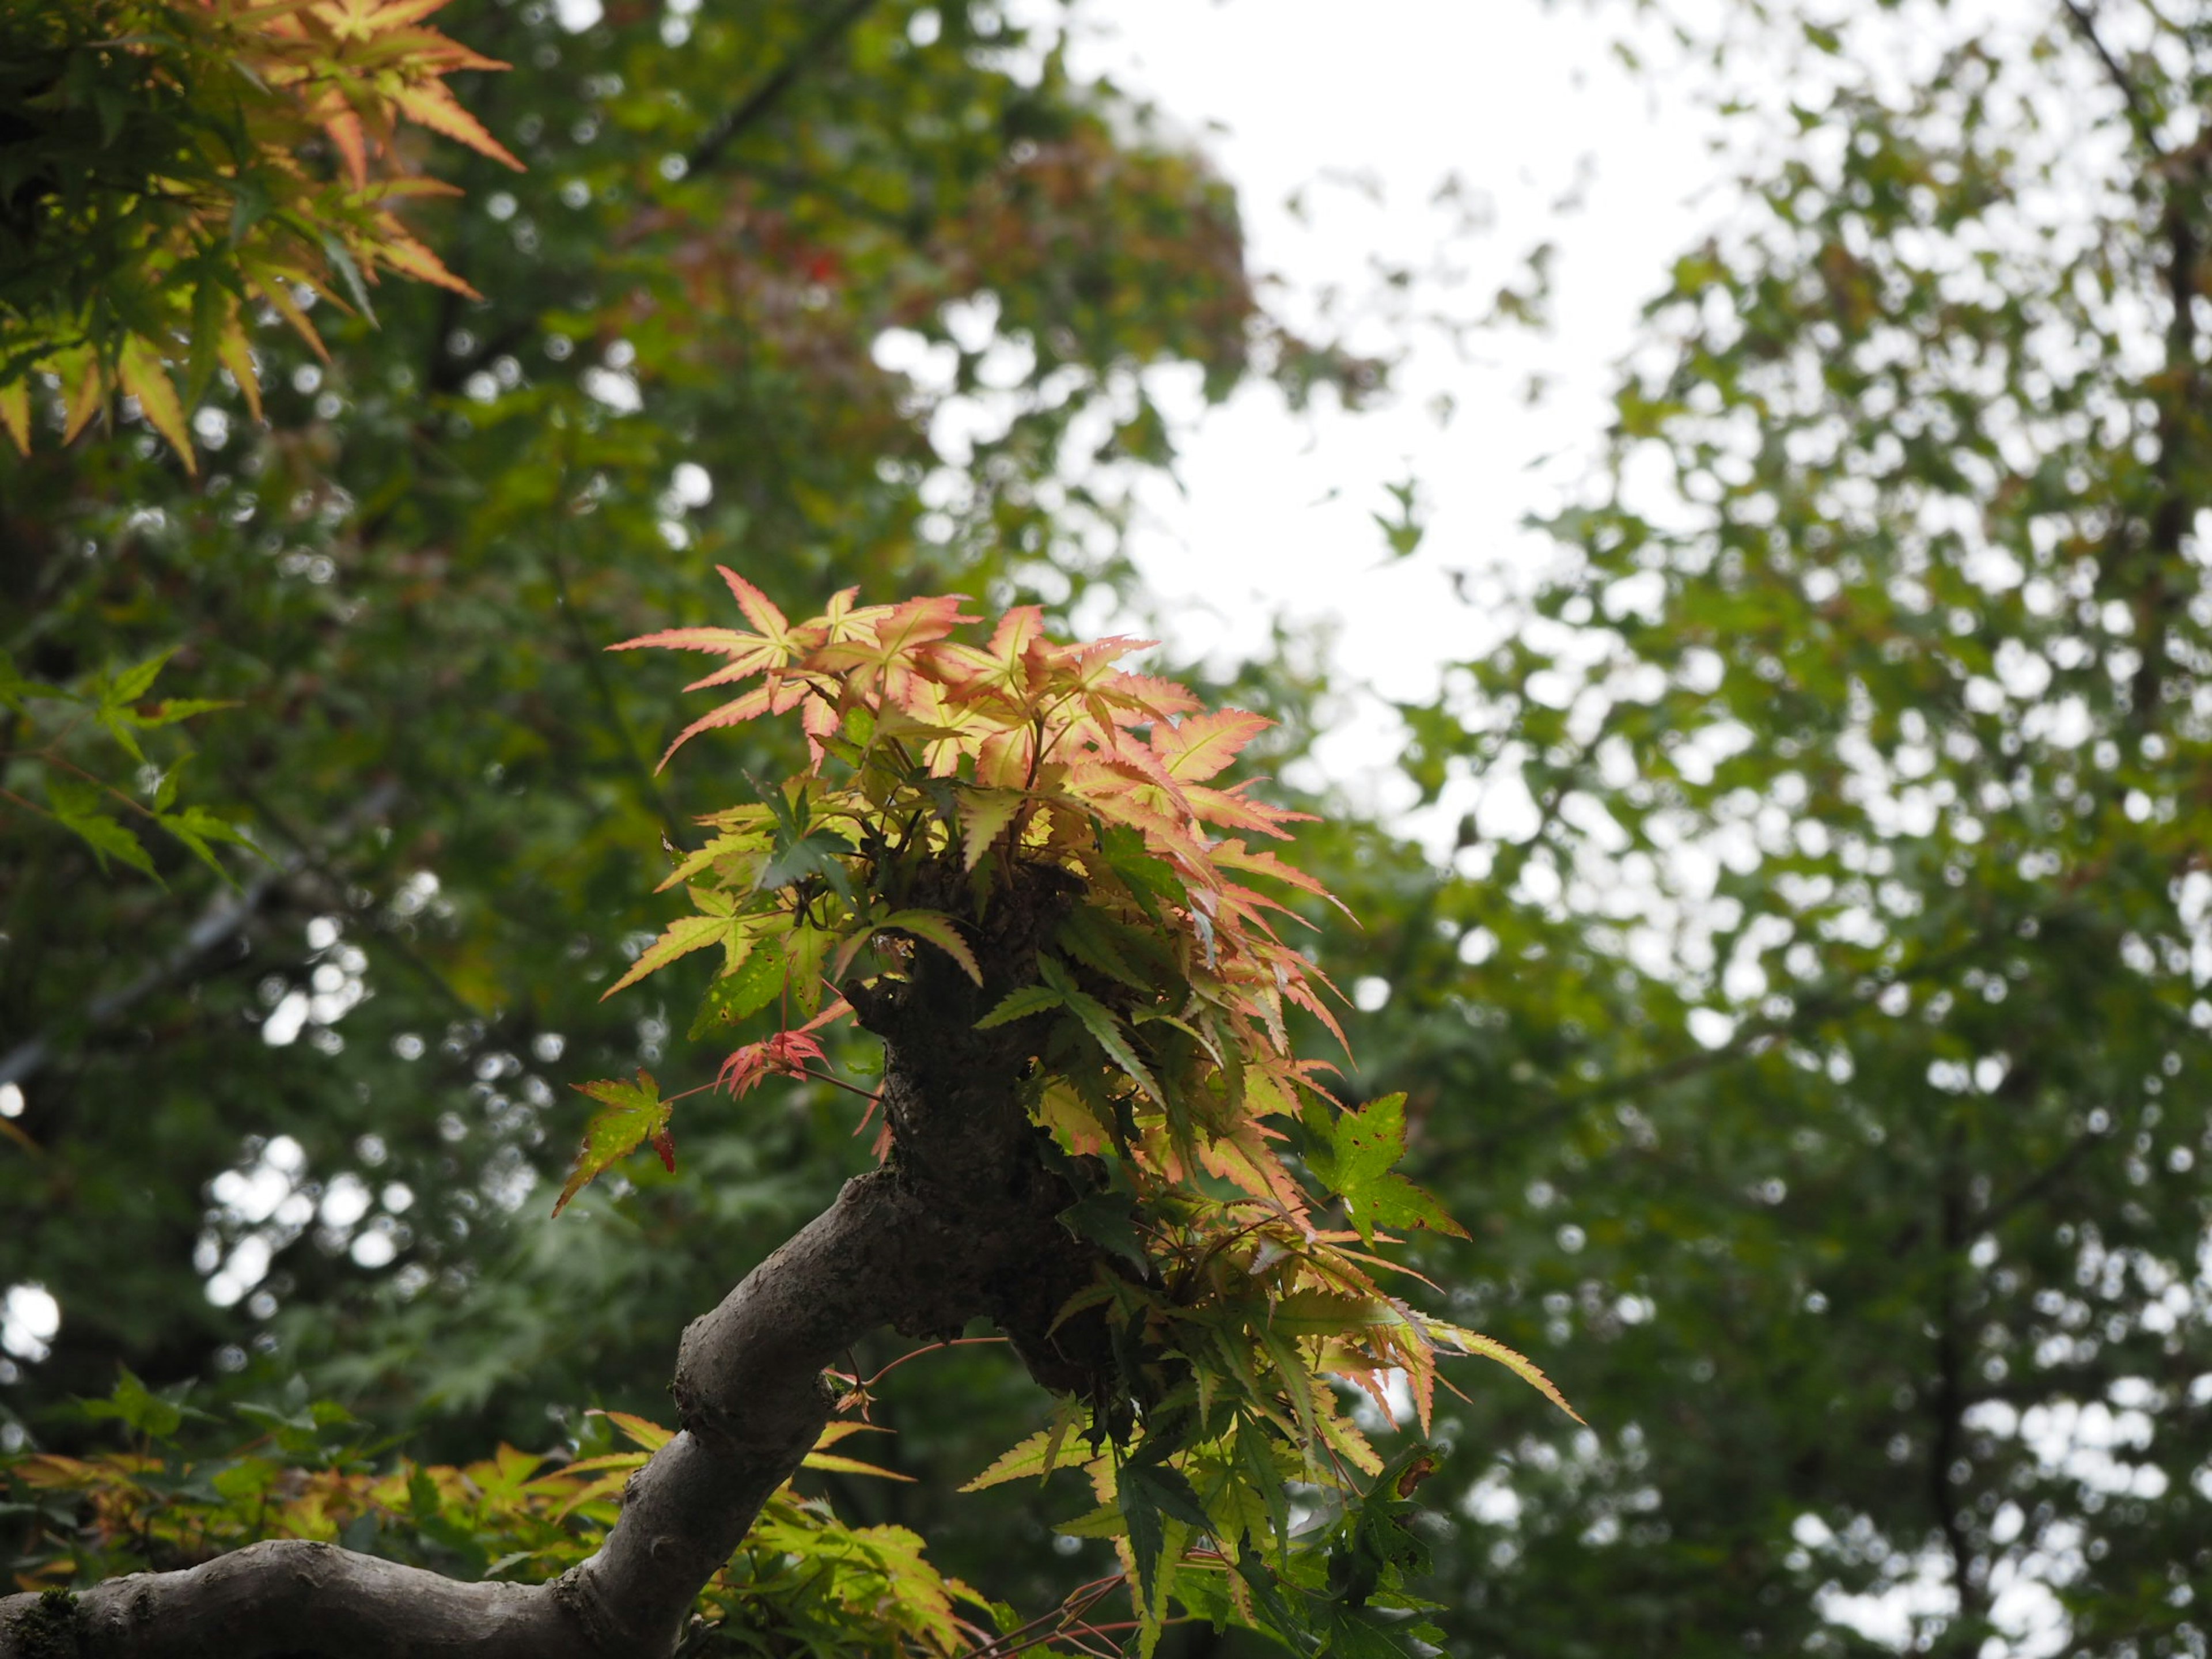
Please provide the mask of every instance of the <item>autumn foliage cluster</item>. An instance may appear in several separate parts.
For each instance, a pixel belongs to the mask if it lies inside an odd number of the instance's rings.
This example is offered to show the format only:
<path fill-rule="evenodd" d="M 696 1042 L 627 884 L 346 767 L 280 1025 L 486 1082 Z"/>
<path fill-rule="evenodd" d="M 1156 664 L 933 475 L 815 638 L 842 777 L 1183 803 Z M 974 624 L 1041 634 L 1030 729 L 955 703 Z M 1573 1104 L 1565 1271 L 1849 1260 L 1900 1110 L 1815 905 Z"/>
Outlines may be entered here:
<path fill-rule="evenodd" d="M 65 442 L 125 393 L 191 471 L 196 463 L 186 419 L 220 367 L 260 416 L 260 375 L 246 329 L 257 307 L 287 322 L 319 356 L 327 356 L 306 307 L 319 300 L 374 315 L 369 289 L 384 270 L 474 295 L 392 211 L 405 199 L 459 192 L 415 168 L 402 141 L 403 121 L 437 132 L 520 169 L 520 163 L 455 98 L 442 77 L 459 70 L 505 68 L 422 23 L 448 0 L 102 0 L 86 5 L 13 7 L 0 25 L 0 101 L 13 112 L 0 167 L 0 421 L 20 449 L 31 447 L 35 388 L 50 384 L 64 401 Z"/>
<path fill-rule="evenodd" d="M 1120 1376 L 1003 1457 L 977 1485 L 1083 1465 L 1098 1507 L 1061 1529 L 1115 1537 L 1148 1644 L 1176 1594 L 1292 1635 L 1320 1614 L 1294 1616 L 1281 1598 L 1297 1580 L 1284 1482 L 1305 1481 L 1357 1503 L 1384 1462 L 1340 1408 L 1332 1377 L 1364 1389 L 1387 1414 L 1389 1374 L 1402 1372 L 1425 1431 L 1443 1354 L 1487 1354 L 1565 1405 L 1532 1364 L 1487 1338 L 1435 1319 L 1382 1287 L 1391 1228 L 1462 1232 L 1430 1195 L 1394 1171 L 1406 1145 L 1402 1096 L 1347 1109 L 1323 1085 L 1331 1066 L 1295 1052 L 1292 1022 L 1301 1012 L 1341 1042 L 1325 976 L 1285 935 L 1305 922 L 1287 900 L 1329 897 L 1319 883 L 1249 838 L 1285 841 L 1296 815 L 1219 776 L 1268 721 L 1237 709 L 1206 710 L 1186 688 L 1120 665 L 1150 641 L 1054 641 L 1033 606 L 1010 610 L 977 641 L 959 595 L 860 606 L 848 590 L 819 617 L 795 624 L 742 575 L 723 569 L 746 626 L 670 629 L 617 646 L 696 651 L 723 660 L 690 689 L 734 690 L 672 744 L 769 715 L 798 715 L 811 763 L 702 821 L 711 834 L 667 878 L 691 903 L 609 991 L 611 995 L 696 951 L 720 956 L 694 1036 L 774 1010 L 777 1030 L 733 1051 L 719 1081 L 738 1093 L 770 1073 L 830 1078 L 818 1035 L 885 981 L 909 977 L 930 951 L 980 986 L 1013 982 L 977 1021 L 980 1030 L 1023 1024 L 1033 1060 L 1023 1089 L 1077 1200 L 1060 1218 L 1112 1262 L 1059 1316 L 1101 1307 L 1115 1334 Z M 643 1076 L 586 1085 L 603 1103 L 561 1200 L 647 1140 L 672 1161 L 672 1106 Z M 1064 896 L 1048 943 L 1028 964 L 980 961 L 971 939 L 992 910 L 1042 884 Z M 1378 1511 L 1334 1570 L 1356 1609 L 1419 1553 L 1412 1534 Z M 1370 1493 L 1387 1505 L 1415 1455 Z M 1210 1568 L 1222 1589 L 1190 1588 Z"/>

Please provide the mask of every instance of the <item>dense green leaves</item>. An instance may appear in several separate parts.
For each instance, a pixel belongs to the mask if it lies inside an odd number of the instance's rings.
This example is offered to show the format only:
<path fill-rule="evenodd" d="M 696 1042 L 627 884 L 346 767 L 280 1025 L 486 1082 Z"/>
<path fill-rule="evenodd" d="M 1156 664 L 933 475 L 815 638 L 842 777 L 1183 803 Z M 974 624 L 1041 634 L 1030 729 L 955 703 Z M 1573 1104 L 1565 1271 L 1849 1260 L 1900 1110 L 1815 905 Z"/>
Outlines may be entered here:
<path fill-rule="evenodd" d="M 1441 1469 L 1472 1518 L 1436 1546 L 1442 1624 L 1468 1652 L 2199 1653 L 2205 1544 L 2204 1069 L 2212 1063 L 2202 860 L 2212 608 L 2200 546 L 2212 471 L 2202 416 L 2203 175 L 2159 113 L 2205 109 L 2212 81 L 2200 19 L 2117 4 L 2027 9 L 2002 33 L 1940 4 L 1827 9 L 1803 39 L 1794 8 L 1743 22 L 1714 72 L 1733 77 L 1741 204 L 1671 268 L 1620 396 L 1601 478 L 1552 524 L 1560 562 L 1541 581 L 1469 580 L 1471 648 L 1447 700 L 1410 714 L 1413 775 L 1473 818 L 1445 882 L 1411 861 L 1354 878 L 1317 866 L 1363 914 L 1390 1004 L 1356 1028 L 1362 1092 L 1402 1088 L 1419 1133 L 1409 1166 L 1478 1237 L 1423 1254 L 1425 1269 L 1471 1289 L 1467 1315 L 1558 1375 L 1593 1431 L 1559 1444 L 1534 1414 L 1464 1404 Z"/>
<path fill-rule="evenodd" d="M 157 867 L 133 823 L 158 828 L 225 881 L 231 876 L 212 851 L 216 845 L 253 848 L 235 815 L 197 804 L 179 805 L 177 796 L 191 749 L 171 745 L 163 768 L 150 762 L 141 736 L 235 704 L 207 697 L 148 700 L 154 684 L 174 651 L 172 647 L 129 667 L 94 674 L 81 687 L 43 683 L 22 674 L 5 651 L 0 651 L 0 703 L 15 715 L 9 745 L 0 749 L 0 760 L 13 762 L 13 783 L 20 787 L 38 778 L 43 805 L 8 787 L 0 801 L 21 811 L 41 812 L 82 841 L 104 870 L 111 858 L 159 882 Z M 134 793 L 106 774 L 115 759 L 88 743 L 88 726 L 106 735 L 153 783 Z"/>

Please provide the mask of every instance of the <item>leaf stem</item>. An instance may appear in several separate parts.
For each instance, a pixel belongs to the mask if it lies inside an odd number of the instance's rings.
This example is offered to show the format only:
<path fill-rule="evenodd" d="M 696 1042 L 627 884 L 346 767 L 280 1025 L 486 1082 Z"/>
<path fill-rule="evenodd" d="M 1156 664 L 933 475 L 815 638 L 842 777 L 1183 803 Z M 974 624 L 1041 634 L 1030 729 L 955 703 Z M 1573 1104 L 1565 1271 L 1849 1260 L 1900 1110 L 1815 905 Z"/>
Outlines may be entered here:
<path fill-rule="evenodd" d="M 985 1345 L 1003 1345 L 1009 1340 L 1003 1336 L 984 1336 L 981 1337 L 952 1339 L 917 1348 L 898 1357 L 857 1385 L 861 1389 L 871 1389 L 884 1376 L 911 1359 L 953 1346 Z"/>
<path fill-rule="evenodd" d="M 802 1068 L 797 1075 L 811 1079 L 823 1082 L 852 1093 L 872 1104 L 880 1102 L 880 1091 L 870 1092 L 826 1073 L 816 1071 L 811 1068 Z"/>

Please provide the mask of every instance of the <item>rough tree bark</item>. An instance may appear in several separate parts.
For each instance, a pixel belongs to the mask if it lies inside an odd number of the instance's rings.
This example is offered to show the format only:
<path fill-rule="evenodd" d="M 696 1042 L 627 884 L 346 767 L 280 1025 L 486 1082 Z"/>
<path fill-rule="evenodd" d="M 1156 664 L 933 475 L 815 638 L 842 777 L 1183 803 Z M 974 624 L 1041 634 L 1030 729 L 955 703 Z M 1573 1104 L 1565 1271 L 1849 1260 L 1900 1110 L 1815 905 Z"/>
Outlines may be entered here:
<path fill-rule="evenodd" d="M 619 1521 L 595 1555 L 550 1584 L 468 1583 L 317 1542 L 269 1540 L 184 1571 L 127 1576 L 78 1593 L 0 1598 L 0 1659 L 398 1659 L 464 1654 L 480 1659 L 650 1659 L 671 1651 L 700 1589 L 735 1550 L 767 1498 L 795 1471 L 829 1419 L 831 1398 L 821 1374 L 862 1336 L 884 1325 L 916 1338 L 950 1334 L 980 1316 L 1002 1328 L 1036 1380 L 1052 1389 L 1099 1396 L 1112 1364 L 1104 1328 L 1094 1315 L 1050 1330 L 1058 1309 L 1106 1262 L 1054 1218 L 1076 1196 L 1043 1160 L 1018 1087 L 1032 1060 L 1020 1024 L 977 1033 L 973 1022 L 1006 992 L 1033 977 L 1036 949 L 1066 902 L 1057 872 L 1031 869 L 974 933 L 987 983 L 979 989 L 932 950 L 921 949 L 908 980 L 846 988 L 860 1024 L 886 1044 L 883 1103 L 895 1144 L 885 1167 L 848 1182 L 834 1205 L 778 1249 L 683 1334 L 672 1388 L 682 1429 L 629 1482 Z"/>

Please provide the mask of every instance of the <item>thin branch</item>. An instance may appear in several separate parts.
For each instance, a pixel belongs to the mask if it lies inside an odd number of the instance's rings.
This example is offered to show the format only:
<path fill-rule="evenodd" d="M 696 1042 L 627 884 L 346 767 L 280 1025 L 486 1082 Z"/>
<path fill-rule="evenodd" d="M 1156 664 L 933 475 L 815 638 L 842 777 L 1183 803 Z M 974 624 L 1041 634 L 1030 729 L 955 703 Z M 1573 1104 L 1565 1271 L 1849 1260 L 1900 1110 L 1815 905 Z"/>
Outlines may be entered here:
<path fill-rule="evenodd" d="M 740 103 L 715 121 L 687 158 L 689 172 L 698 172 L 712 167 L 736 138 L 767 114 L 815 61 L 828 52 L 874 5 L 877 0 L 845 0 L 773 75 Z"/>
<path fill-rule="evenodd" d="M 212 896 L 200 916 L 170 951 L 125 985 L 94 997 L 85 1006 L 78 1030 L 85 1034 L 107 1024 L 164 986 L 185 975 L 210 952 L 238 934 L 284 879 L 314 860 L 305 842 L 295 841 L 295 851 L 258 872 L 242 890 L 221 890 Z M 54 1057 L 55 1043 L 47 1035 L 39 1033 L 20 1042 L 0 1056 L 0 1083 L 21 1083 L 40 1071 Z M 332 827 L 332 836 L 345 834 L 352 824 L 380 817 L 397 797 L 397 787 L 387 781 L 372 789 Z"/>
<path fill-rule="evenodd" d="M 1116 1573 L 1078 1587 L 1057 1607 L 961 1655 L 959 1659 L 1002 1659 L 1057 1636 L 1084 1618 L 1094 1606 L 1125 1582 L 1123 1575 Z M 1039 1635 L 1049 1625 L 1053 1629 Z"/>
<path fill-rule="evenodd" d="M 2061 0 L 2065 10 L 2120 94 L 2138 139 L 2156 156 L 2163 159 L 2164 152 L 2158 142 L 2154 122 L 2137 85 L 2098 33 L 2094 15 L 2077 0 Z"/>
<path fill-rule="evenodd" d="M 1954 1118 L 1948 1133 L 1938 1182 L 1939 1222 L 1943 1253 L 1937 1264 L 1937 1307 L 1934 1316 L 1936 1386 L 1929 1404 L 1934 1424 L 1926 1462 L 1929 1499 L 1950 1559 L 1953 1584 L 1961 1612 L 1971 1610 L 1978 1620 L 1986 1615 L 1985 1589 L 1971 1583 L 1973 1545 L 1959 1521 L 1959 1495 L 1950 1470 L 1959 1454 L 1963 1422 L 1963 1363 L 1954 1286 L 1958 1252 L 1969 1229 L 1958 1188 L 1958 1158 L 1961 1149 L 1962 1125 Z"/>
<path fill-rule="evenodd" d="M 888 1363 L 877 1372 L 856 1385 L 862 1389 L 870 1388 L 892 1371 L 912 1359 L 955 1346 L 986 1345 L 1003 1345 L 1007 1340 L 1000 1335 L 986 1337 L 957 1338 L 914 1349 Z"/>
<path fill-rule="evenodd" d="M 872 1107 L 880 1103 L 880 1093 L 866 1090 L 845 1081 L 830 1073 L 802 1066 L 800 1070 L 792 1075 L 810 1080 L 825 1083 L 850 1093 L 869 1103 Z M 865 1127 L 867 1120 L 865 1116 L 860 1126 Z"/>
<path fill-rule="evenodd" d="M 1979 1229 L 1992 1232 L 2020 1210 L 2035 1201 L 2065 1178 L 2089 1153 L 2117 1138 L 2110 1134 L 2085 1133 L 2075 1139 L 2057 1159 L 2001 1200 L 1995 1200 L 1976 1218 Z"/>
<path fill-rule="evenodd" d="M 671 846 L 686 849 L 686 834 L 662 793 L 654 770 L 647 765 L 630 726 L 621 713 L 602 655 L 589 638 L 572 599 L 562 559 L 558 550 L 549 543 L 544 556 L 554 582 L 557 608 L 630 770 Z M 563 542 L 567 539 L 568 519 L 562 510 L 554 536 Z"/>
<path fill-rule="evenodd" d="M 321 878 L 342 902 L 343 896 L 352 885 L 305 833 L 297 827 L 258 789 L 234 779 L 229 787 L 295 849 L 287 866 L 287 873 L 304 872 Z M 380 950 L 396 958 L 446 1003 L 452 1012 L 464 1019 L 474 1018 L 477 1012 L 437 968 L 395 933 L 386 928 L 371 934 Z M 388 781 L 380 787 L 396 797 L 398 788 Z M 339 839 L 339 832 L 334 832 L 331 840 Z"/>
<path fill-rule="evenodd" d="M 1788 1017 L 1744 1022 L 1729 1042 L 1712 1050 L 1692 1052 L 1553 1097 L 1489 1139 L 1488 1144 L 1546 1127 L 1594 1104 L 1657 1088 L 1759 1055 L 1777 1040 L 1802 1036 L 1807 1030 L 1830 1018 L 1852 1019 L 1877 1001 L 1837 988 L 1811 991 L 1796 1000 Z M 1978 952 L 1990 942 L 1986 929 L 1949 949 L 1937 952 L 1896 973 L 1890 983 L 1910 984 L 1941 974 Z"/>

